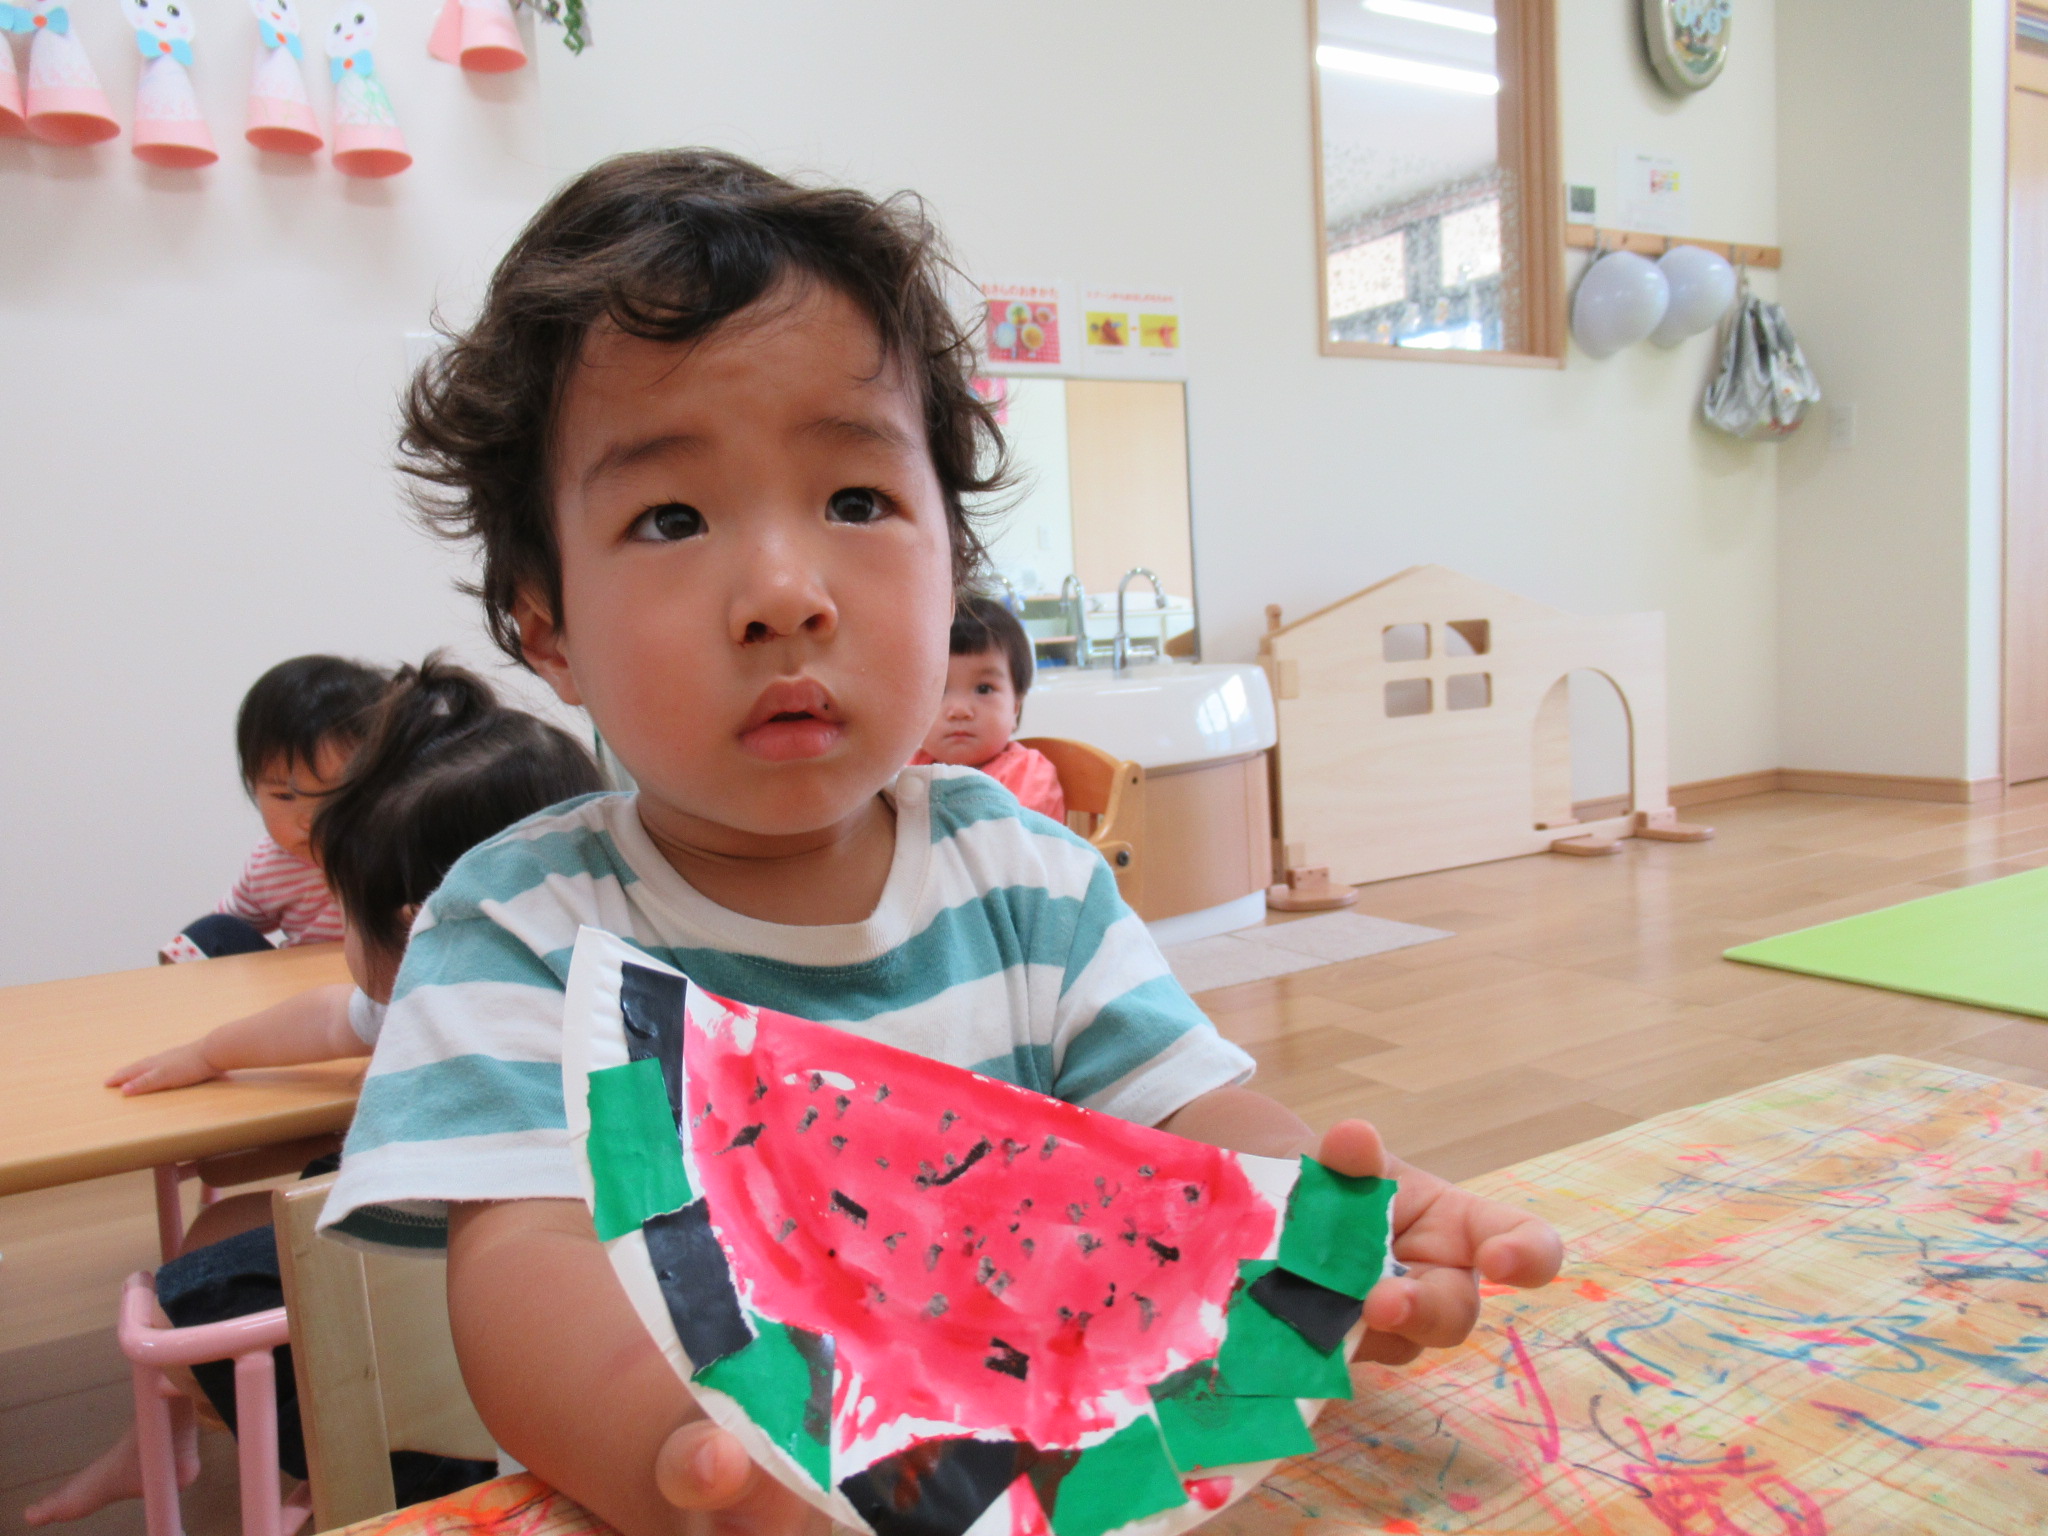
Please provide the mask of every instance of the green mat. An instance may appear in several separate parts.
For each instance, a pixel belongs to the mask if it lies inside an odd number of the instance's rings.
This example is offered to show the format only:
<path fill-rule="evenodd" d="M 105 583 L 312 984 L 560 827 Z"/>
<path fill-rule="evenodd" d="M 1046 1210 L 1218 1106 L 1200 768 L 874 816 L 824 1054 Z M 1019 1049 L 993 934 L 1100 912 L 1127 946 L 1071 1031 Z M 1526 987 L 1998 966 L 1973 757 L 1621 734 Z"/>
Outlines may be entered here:
<path fill-rule="evenodd" d="M 1952 891 L 1730 949 L 1724 953 L 1731 960 L 2018 1013 L 2048 1017 L 2048 867 Z"/>

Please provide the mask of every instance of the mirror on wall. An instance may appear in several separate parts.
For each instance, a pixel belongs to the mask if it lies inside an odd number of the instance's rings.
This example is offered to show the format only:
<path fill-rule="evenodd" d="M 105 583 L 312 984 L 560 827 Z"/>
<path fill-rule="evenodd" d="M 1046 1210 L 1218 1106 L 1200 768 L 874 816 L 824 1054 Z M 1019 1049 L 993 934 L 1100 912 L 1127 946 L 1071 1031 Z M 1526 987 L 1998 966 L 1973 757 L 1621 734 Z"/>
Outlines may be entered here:
<path fill-rule="evenodd" d="M 1188 483 L 1185 389 L 1181 382 L 1034 378 L 988 380 L 1019 478 L 989 542 L 991 562 L 1004 596 L 1014 599 L 1043 667 L 1111 664 L 1117 627 L 1117 587 L 1125 582 L 1125 624 L 1130 663 L 1195 659 L 1198 653 Z M 1125 578 L 1140 568 L 1157 577 L 1157 587 L 1143 575 Z"/>
<path fill-rule="evenodd" d="M 1551 91 L 1551 0 L 1310 0 L 1316 97 L 1323 351 L 1343 355 L 1488 357 L 1495 360 L 1562 357 L 1561 208 Z"/>

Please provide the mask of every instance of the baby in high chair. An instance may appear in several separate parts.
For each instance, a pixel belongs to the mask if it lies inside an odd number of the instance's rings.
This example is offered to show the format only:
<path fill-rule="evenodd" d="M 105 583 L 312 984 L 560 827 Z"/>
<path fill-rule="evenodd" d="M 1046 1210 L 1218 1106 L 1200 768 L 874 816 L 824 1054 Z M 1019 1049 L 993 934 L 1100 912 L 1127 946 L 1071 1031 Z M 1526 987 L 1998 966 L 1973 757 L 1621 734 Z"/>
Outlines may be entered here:
<path fill-rule="evenodd" d="M 950 662 L 940 712 L 911 765 L 942 764 L 973 767 L 1003 783 L 1024 807 L 1063 823 L 1066 807 L 1054 764 L 1042 754 L 1011 739 L 1036 668 L 1032 645 L 1020 622 L 1007 608 L 987 597 L 966 594 L 958 603 L 949 637 Z"/>

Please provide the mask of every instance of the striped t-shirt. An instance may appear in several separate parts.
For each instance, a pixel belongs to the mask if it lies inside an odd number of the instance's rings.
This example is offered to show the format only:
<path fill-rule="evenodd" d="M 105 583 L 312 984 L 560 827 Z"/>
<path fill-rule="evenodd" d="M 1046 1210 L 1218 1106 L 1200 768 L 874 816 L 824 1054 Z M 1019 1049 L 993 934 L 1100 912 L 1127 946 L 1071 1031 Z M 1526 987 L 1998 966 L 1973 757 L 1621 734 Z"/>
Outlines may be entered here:
<path fill-rule="evenodd" d="M 887 791 L 897 816 L 894 859 L 876 910 L 862 923 L 804 927 L 768 923 L 724 910 L 688 886 L 647 838 L 632 795 L 586 796 L 533 817 L 464 855 L 418 917 L 322 1221 L 366 1242 L 416 1247 L 442 1243 L 446 1202 L 582 1197 L 566 1127 L 561 1070 L 564 989 L 578 929 L 585 924 L 620 935 L 718 995 L 822 1022 L 1130 1120 L 1154 1125 L 1202 1094 L 1249 1078 L 1251 1058 L 1221 1038 L 1174 979 L 1141 921 L 1120 901 L 1108 867 L 1087 842 L 1018 804 L 996 781 L 969 768 L 907 767 Z"/>
<path fill-rule="evenodd" d="M 267 836 L 256 845 L 227 895 L 220 902 L 215 911 L 242 919 L 265 936 L 281 932 L 281 947 L 342 940 L 345 931 L 342 912 L 317 865 L 293 855 Z M 181 933 L 164 947 L 163 956 L 174 961 L 205 959 L 206 955 Z"/>

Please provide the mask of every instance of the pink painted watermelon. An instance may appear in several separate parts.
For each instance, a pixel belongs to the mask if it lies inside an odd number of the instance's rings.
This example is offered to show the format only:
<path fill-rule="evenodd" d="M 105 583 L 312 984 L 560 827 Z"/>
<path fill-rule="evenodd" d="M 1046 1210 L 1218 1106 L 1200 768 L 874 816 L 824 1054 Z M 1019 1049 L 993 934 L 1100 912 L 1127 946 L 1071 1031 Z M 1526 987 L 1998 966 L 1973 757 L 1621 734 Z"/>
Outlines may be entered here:
<path fill-rule="evenodd" d="M 1389 1263 L 1387 1182 L 1345 1179 L 1315 1165 L 1242 1156 L 1100 1115 L 823 1025 L 718 999 L 610 935 L 584 930 L 571 965 L 564 1086 L 598 1231 L 638 1312 L 703 1404 L 785 1483 L 844 1524 L 886 1536 L 1166 1534 L 1194 1524 L 1253 1485 L 1275 1458 L 1311 1449 L 1307 1425 L 1323 1398 L 1350 1395 L 1345 1346 L 1359 1326 L 1360 1299 Z"/>

